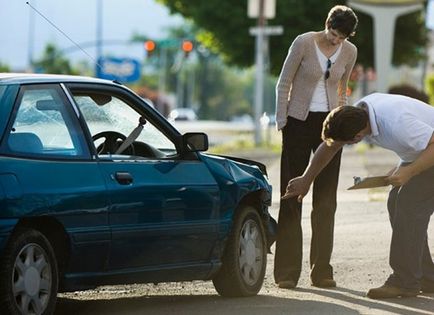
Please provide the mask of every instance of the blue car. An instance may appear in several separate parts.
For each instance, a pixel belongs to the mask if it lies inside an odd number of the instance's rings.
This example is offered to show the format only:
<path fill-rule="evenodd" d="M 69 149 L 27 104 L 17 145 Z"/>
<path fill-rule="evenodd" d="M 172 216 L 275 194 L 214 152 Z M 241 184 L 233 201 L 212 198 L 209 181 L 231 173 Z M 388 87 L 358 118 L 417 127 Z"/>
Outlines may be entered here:
<path fill-rule="evenodd" d="M 173 281 L 212 280 L 218 293 L 224 296 L 249 296 L 257 294 L 262 285 L 266 267 L 266 257 L 275 235 L 275 222 L 267 212 L 271 202 L 271 187 L 267 179 L 265 166 L 253 161 L 207 154 L 208 140 L 205 133 L 179 133 L 167 120 L 132 91 L 116 82 L 83 77 L 2 73 L 0 78 L 0 299 L 2 314 L 50 314 L 54 312 L 57 293 L 89 289 L 108 284 L 153 283 Z"/>

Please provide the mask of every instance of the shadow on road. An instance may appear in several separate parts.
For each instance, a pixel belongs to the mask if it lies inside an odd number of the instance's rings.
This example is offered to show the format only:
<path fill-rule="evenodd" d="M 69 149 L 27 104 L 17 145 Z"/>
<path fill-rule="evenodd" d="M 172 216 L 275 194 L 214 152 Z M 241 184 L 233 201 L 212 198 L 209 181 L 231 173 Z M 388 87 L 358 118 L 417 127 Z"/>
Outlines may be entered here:
<path fill-rule="evenodd" d="M 366 292 L 357 291 L 339 287 L 332 290 L 310 289 L 298 288 L 297 291 L 315 294 L 335 300 L 350 303 L 353 305 L 362 306 L 370 309 L 404 315 L 418 315 L 433 314 L 434 308 L 434 295 L 421 295 L 417 297 L 409 298 L 398 298 L 379 300 L 373 300 L 366 297 Z"/>
<path fill-rule="evenodd" d="M 378 300 L 367 299 L 365 292 L 357 291 L 344 288 L 329 289 L 303 288 L 296 288 L 294 292 L 312 293 L 312 299 L 300 299 L 291 297 L 292 290 L 288 292 L 288 298 L 262 295 L 248 298 L 224 298 L 217 295 L 158 295 L 122 298 L 108 299 L 84 300 L 68 298 L 59 298 L 55 314 L 63 315 L 76 314 L 84 315 L 89 314 L 107 314 L 120 315 L 151 314 L 155 315 L 170 314 L 182 315 L 221 314 L 257 315 L 268 314 L 285 314 L 289 313 L 298 315 L 317 314 L 334 314 L 347 315 L 360 314 L 361 307 L 369 310 L 373 314 L 379 314 L 386 313 L 406 315 L 421 315 L 432 314 L 434 307 L 434 295 L 423 295 L 413 298 Z M 316 301 L 314 295 L 321 296 L 320 301 Z"/>
<path fill-rule="evenodd" d="M 285 314 L 289 313 L 294 314 L 311 314 L 312 309 L 321 310 L 321 314 L 340 314 L 345 315 L 360 314 L 356 311 L 343 306 L 330 303 L 314 301 L 309 301 L 290 298 L 284 298 L 269 296 L 258 296 L 247 298 L 225 298 L 215 295 L 181 296 L 168 296 L 149 296 L 103 300 L 79 300 L 64 298 L 59 298 L 55 314 L 60 314 L 64 315 L 73 314 L 78 314 L 82 315 L 91 314 L 126 314 L 130 315 L 139 314 L 174 314 L 178 315 L 187 314 L 191 315 L 198 314 L 236 314 L 242 315 Z"/>

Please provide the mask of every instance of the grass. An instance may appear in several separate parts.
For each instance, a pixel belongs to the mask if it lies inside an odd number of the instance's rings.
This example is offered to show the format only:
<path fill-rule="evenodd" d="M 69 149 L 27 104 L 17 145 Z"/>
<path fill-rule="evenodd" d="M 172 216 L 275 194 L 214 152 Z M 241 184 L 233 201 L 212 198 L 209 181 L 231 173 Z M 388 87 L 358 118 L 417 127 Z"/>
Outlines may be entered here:
<path fill-rule="evenodd" d="M 281 152 L 281 144 L 276 142 L 270 143 L 262 143 L 258 146 L 256 146 L 251 136 L 247 138 L 241 138 L 234 141 L 229 142 L 222 144 L 217 145 L 210 147 L 208 151 L 215 154 L 224 154 L 243 151 L 264 150 L 279 153 Z"/>

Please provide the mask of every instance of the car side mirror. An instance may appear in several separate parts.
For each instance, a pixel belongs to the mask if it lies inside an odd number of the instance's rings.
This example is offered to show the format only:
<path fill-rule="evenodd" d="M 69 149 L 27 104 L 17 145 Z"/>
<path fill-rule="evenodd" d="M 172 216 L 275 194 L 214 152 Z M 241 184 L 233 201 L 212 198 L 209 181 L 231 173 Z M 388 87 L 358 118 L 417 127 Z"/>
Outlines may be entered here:
<path fill-rule="evenodd" d="M 194 132 L 196 133 L 187 133 L 182 136 L 183 148 L 186 152 L 188 152 L 207 151 L 209 146 L 208 140 L 208 136 L 204 133 L 198 133 Z"/>

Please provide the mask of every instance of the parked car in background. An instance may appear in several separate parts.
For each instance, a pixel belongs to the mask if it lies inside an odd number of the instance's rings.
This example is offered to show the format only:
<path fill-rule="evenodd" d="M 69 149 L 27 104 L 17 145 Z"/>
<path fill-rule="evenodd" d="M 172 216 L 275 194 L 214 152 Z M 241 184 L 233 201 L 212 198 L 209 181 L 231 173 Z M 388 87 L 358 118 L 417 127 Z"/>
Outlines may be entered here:
<path fill-rule="evenodd" d="M 197 120 L 197 116 L 194 110 L 190 108 L 179 108 L 172 110 L 169 115 L 169 120 L 176 121 L 192 121 Z"/>
<path fill-rule="evenodd" d="M 94 288 L 98 285 L 195 280 L 212 280 L 218 293 L 224 296 L 249 296 L 257 294 L 263 284 L 267 251 L 274 240 L 275 224 L 268 211 L 271 201 L 271 187 L 268 182 L 265 166 L 257 162 L 206 154 L 208 139 L 205 133 L 180 133 L 163 117 L 142 99 L 127 88 L 117 83 L 98 79 L 69 76 L 16 74 L 0 74 L 0 297 L 2 314 L 50 314 L 54 312 L 57 293 Z"/>

